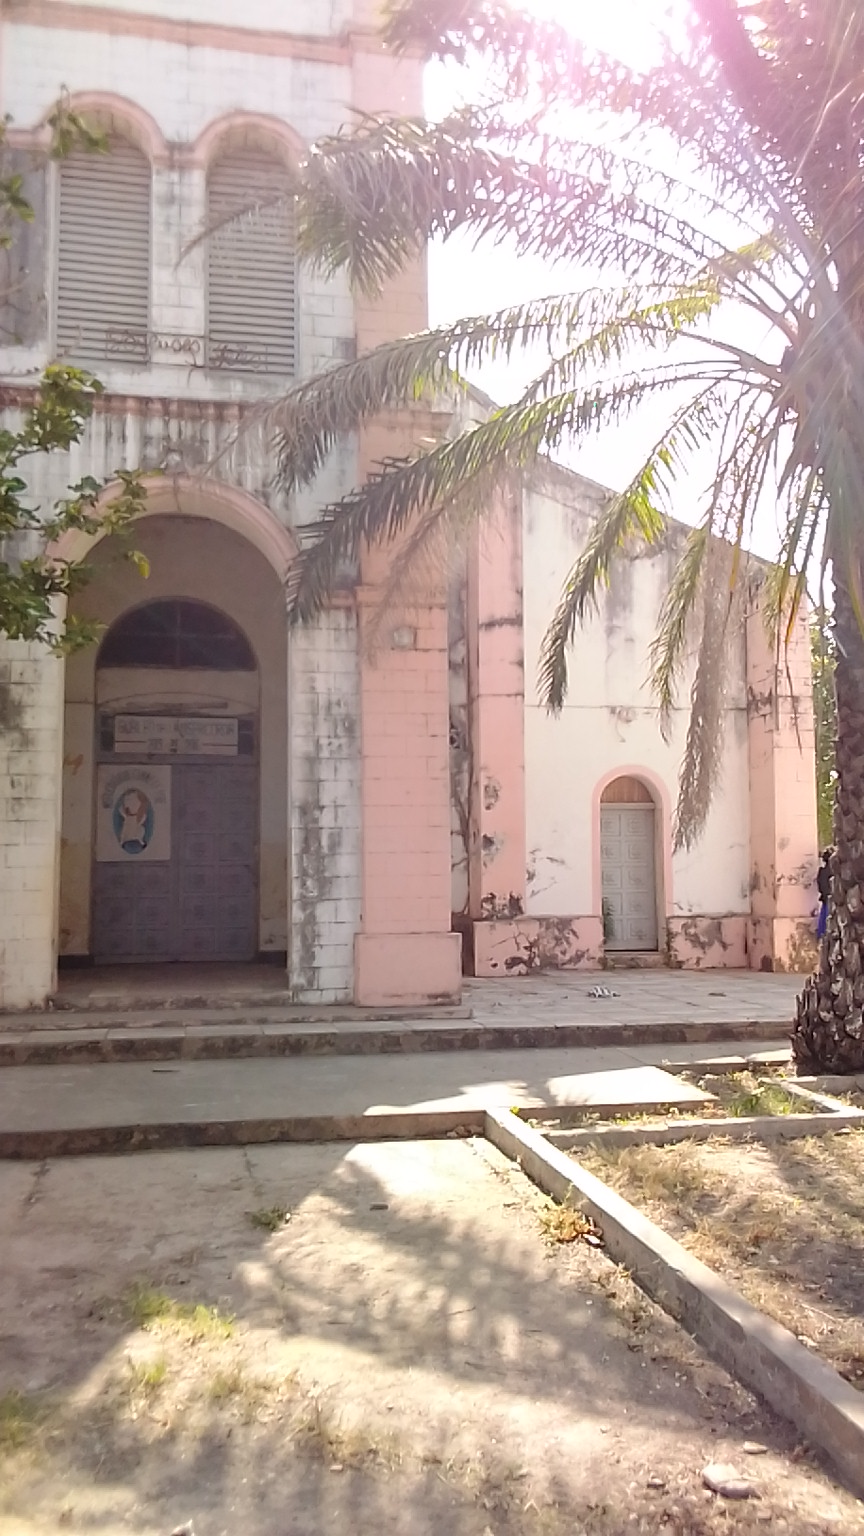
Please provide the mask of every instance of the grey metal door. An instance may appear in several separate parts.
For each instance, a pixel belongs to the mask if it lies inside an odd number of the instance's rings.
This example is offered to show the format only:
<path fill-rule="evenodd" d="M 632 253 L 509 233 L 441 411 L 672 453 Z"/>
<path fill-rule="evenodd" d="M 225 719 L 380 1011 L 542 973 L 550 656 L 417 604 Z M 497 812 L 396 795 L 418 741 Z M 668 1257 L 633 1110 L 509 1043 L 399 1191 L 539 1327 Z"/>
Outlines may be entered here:
<path fill-rule="evenodd" d="M 257 801 L 257 769 L 252 765 L 233 763 L 215 766 L 181 765 L 175 769 L 173 817 L 175 857 L 176 955 L 177 960 L 251 960 L 257 951 L 257 868 L 256 845 Z"/>
<path fill-rule="evenodd" d="M 606 948 L 610 950 L 656 950 L 658 945 L 657 899 L 655 864 L 655 820 L 653 807 L 644 805 L 620 806 L 609 805 L 601 808 L 601 850 L 602 894 L 607 923 Z"/>
<path fill-rule="evenodd" d="M 171 763 L 171 858 L 164 862 L 95 863 L 93 879 L 93 952 L 96 962 L 249 961 L 257 954 L 258 912 L 258 862 L 257 851 L 258 773 L 257 765 L 232 762 L 206 765 Z"/>

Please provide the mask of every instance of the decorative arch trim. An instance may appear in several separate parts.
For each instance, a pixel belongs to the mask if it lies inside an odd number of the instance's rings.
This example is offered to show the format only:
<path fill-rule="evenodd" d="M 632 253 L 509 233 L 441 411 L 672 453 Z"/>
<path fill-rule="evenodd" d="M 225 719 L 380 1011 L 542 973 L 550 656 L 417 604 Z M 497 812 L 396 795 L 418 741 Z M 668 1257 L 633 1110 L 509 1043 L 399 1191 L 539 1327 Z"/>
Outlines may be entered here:
<path fill-rule="evenodd" d="M 285 579 L 299 549 L 295 537 L 264 504 L 247 492 L 210 478 L 195 479 L 188 476 L 151 476 L 143 479 L 147 497 L 141 517 L 179 515 L 217 522 L 244 538 L 264 556 L 282 583 Z M 92 548 L 105 534 L 89 534 L 80 529 L 64 533 L 49 549 L 48 553 L 59 560 L 77 562 L 85 559 Z M 119 481 L 108 486 L 100 499 L 102 509 L 106 509 L 119 487 Z"/>
<path fill-rule="evenodd" d="M 144 108 L 127 98 L 112 92 L 78 92 L 69 97 L 67 103 L 75 112 L 93 118 L 102 128 L 112 130 L 128 138 L 154 164 L 166 165 L 171 159 L 170 148 L 155 119 Z M 40 140 L 50 133 L 46 120 L 56 108 L 52 107 L 37 131 Z"/>
<path fill-rule="evenodd" d="M 272 152 L 292 170 L 305 156 L 309 147 L 301 134 L 287 123 L 273 116 L 238 110 L 215 119 L 199 135 L 189 150 L 189 162 L 206 170 L 219 155 L 240 148 Z"/>
<path fill-rule="evenodd" d="M 618 778 L 627 777 L 639 779 L 651 793 L 657 817 L 658 842 L 657 855 L 658 893 L 658 918 L 663 922 L 673 913 L 672 829 L 673 809 L 671 796 L 664 780 L 645 765 L 623 764 L 617 765 L 598 780 L 594 788 L 592 800 L 592 906 L 595 914 L 602 914 L 602 869 L 600 832 L 602 796 L 605 789 Z"/>

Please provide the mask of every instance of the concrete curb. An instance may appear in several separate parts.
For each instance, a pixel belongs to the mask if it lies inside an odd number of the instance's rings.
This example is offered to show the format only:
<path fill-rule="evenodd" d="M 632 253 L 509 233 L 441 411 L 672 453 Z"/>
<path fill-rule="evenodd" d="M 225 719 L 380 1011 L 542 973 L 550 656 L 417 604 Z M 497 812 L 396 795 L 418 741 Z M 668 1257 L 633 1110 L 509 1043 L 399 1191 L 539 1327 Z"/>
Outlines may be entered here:
<path fill-rule="evenodd" d="M 483 1135 L 485 1109 L 467 1108 L 449 1111 L 398 1111 L 340 1116 L 311 1116 L 223 1121 L 217 1120 L 12 1131 L 0 1131 L 0 1160 L 40 1161 L 48 1158 L 275 1143 L 405 1140 L 430 1138 L 456 1134 Z"/>
<path fill-rule="evenodd" d="M 851 1111 L 801 1115 L 721 1118 L 660 1126 L 585 1127 L 572 1130 L 549 1130 L 545 1134 L 552 1144 L 567 1151 L 589 1146 L 670 1145 L 690 1141 L 705 1141 L 717 1136 L 732 1140 L 756 1140 L 765 1142 L 801 1138 L 864 1126 L 864 1113 Z"/>
<path fill-rule="evenodd" d="M 67 1065 L 146 1061 L 237 1059 L 258 1057 L 396 1054 L 447 1051 L 609 1047 L 619 1045 L 674 1045 L 743 1042 L 775 1042 L 783 1037 L 784 1025 L 774 1021 L 735 1021 L 723 1024 L 627 1024 L 577 1023 L 561 1025 L 530 1023 L 511 1027 L 427 1020 L 402 1027 L 398 1021 L 384 1028 L 358 1027 L 357 1023 L 307 1030 L 292 1023 L 198 1024 L 179 1025 L 161 1021 L 153 1026 L 98 1025 L 85 1029 L 64 1027 L 0 1032 L 0 1068 L 21 1065 Z"/>
<path fill-rule="evenodd" d="M 508 1110 L 488 1110 L 485 1119 L 485 1137 L 519 1165 L 542 1190 L 564 1202 L 575 1190 L 580 1206 L 599 1224 L 608 1254 L 632 1273 L 644 1290 L 703 1344 L 709 1353 L 799 1429 L 809 1442 L 826 1453 L 858 1496 L 864 1494 L 864 1397 L 799 1343 L 790 1332 L 761 1313 L 721 1278 L 609 1188 Z"/>
<path fill-rule="evenodd" d="M 103 990 L 73 998 L 61 992 L 50 996 L 46 1009 L 32 1010 L 28 1016 L 41 1019 L 100 1013 L 157 1013 L 169 1019 L 173 1013 L 199 1009 L 229 1012 L 263 1010 L 280 1010 L 293 1024 L 415 1020 L 432 1016 L 445 1019 L 467 1019 L 473 1016 L 472 1006 L 461 1003 L 443 1003 L 424 1006 L 385 1006 L 376 1008 L 349 1003 L 317 1004 L 311 1005 L 293 1002 L 289 991 L 247 988 L 232 992 L 231 987 L 213 992 L 188 993 L 155 1000 L 152 994 L 123 990 L 111 994 Z M 18 1013 L 15 1018 L 29 1017 Z"/>

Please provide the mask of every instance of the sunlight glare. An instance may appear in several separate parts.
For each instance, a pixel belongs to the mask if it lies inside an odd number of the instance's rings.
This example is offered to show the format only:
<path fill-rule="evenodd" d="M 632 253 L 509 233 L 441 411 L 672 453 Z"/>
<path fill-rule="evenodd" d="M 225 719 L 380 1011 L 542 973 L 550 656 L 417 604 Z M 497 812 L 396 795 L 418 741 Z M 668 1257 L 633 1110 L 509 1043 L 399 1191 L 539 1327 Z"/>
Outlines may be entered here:
<path fill-rule="evenodd" d="M 564 26 L 591 46 L 611 54 L 634 66 L 650 64 L 656 54 L 660 37 L 670 34 L 682 20 L 682 0 L 605 0 L 599 7 L 595 0 L 522 0 L 525 9 L 544 19 L 550 19 Z"/>

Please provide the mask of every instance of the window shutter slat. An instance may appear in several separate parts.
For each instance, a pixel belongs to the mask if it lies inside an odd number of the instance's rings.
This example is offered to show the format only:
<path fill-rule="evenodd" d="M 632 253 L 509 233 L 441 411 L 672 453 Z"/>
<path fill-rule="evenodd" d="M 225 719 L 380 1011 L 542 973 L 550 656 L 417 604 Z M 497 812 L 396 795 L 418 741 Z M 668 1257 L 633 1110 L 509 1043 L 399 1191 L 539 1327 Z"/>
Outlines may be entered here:
<path fill-rule="evenodd" d="M 214 163 L 208 185 L 208 316 L 208 354 L 210 365 L 236 371 L 291 376 L 296 372 L 296 284 L 295 223 L 287 176 L 275 157 L 250 151 L 239 151 Z M 220 223 L 234 212 L 242 215 L 235 223 Z"/>
<path fill-rule="evenodd" d="M 129 362 L 147 361 L 150 300 L 151 172 L 147 158 L 127 140 L 112 137 L 107 154 L 73 152 L 60 163 L 59 226 L 57 297 L 57 344 L 59 353 L 80 362 L 98 362 L 109 358 Z"/>

